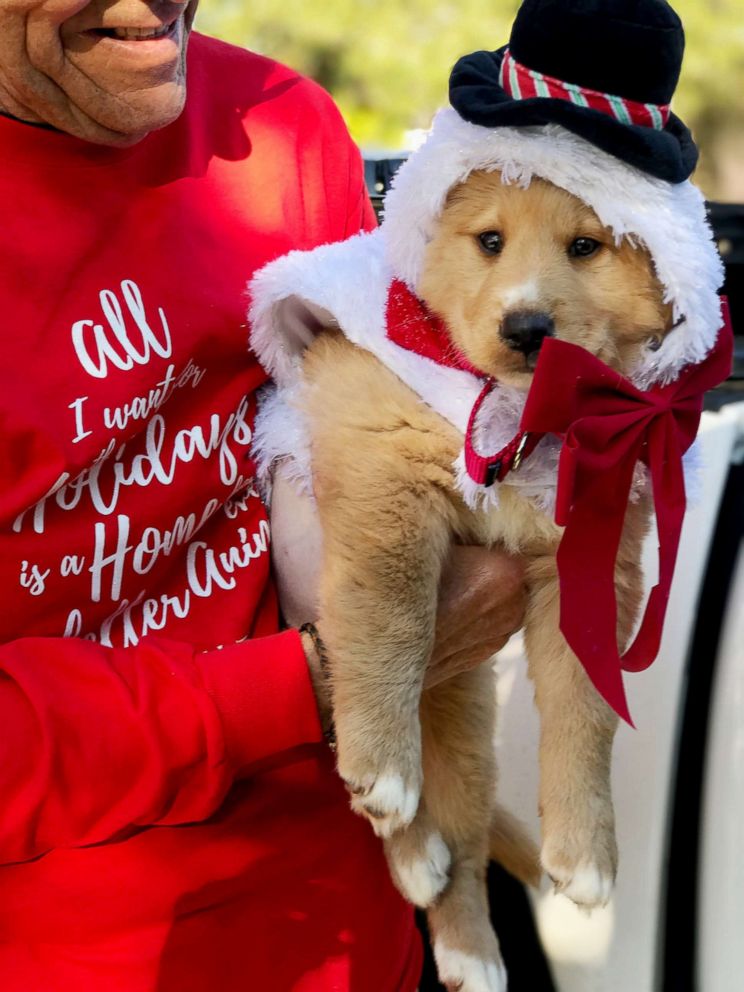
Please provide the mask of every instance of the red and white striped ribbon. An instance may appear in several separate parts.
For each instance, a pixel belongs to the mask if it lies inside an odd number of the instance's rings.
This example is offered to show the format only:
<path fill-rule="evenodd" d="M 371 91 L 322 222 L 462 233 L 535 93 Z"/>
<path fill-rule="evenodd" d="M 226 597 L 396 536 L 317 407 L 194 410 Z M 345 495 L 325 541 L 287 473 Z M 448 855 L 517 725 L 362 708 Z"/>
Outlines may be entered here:
<path fill-rule="evenodd" d="M 632 124 L 662 130 L 666 127 L 670 116 L 670 105 L 642 104 L 622 97 L 604 93 L 562 81 L 533 70 L 517 62 L 507 48 L 502 62 L 499 81 L 502 88 L 516 100 L 539 98 L 563 99 L 581 107 L 597 110 L 612 116 L 627 126 Z"/>

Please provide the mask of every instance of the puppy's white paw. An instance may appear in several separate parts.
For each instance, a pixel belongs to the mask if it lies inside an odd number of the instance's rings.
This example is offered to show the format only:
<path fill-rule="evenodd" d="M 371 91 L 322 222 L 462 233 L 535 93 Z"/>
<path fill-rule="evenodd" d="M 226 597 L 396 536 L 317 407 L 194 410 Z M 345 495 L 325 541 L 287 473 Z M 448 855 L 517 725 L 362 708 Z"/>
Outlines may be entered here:
<path fill-rule="evenodd" d="M 589 910 L 604 906 L 609 902 L 614 886 L 614 875 L 608 871 L 604 870 L 594 861 L 583 861 L 571 870 L 551 859 L 550 854 L 544 849 L 541 856 L 543 868 L 553 881 L 557 892 L 564 894 L 578 906 Z"/>
<path fill-rule="evenodd" d="M 395 862 L 395 869 L 401 889 L 408 900 L 420 908 L 426 908 L 432 904 L 448 884 L 451 859 L 450 850 L 439 832 L 433 832 L 427 839 L 424 850 L 421 855 L 408 862 Z"/>
<path fill-rule="evenodd" d="M 447 988 L 449 992 L 507 992 L 507 975 L 503 962 L 500 957 L 496 960 L 485 960 L 473 955 L 448 947 L 440 941 L 435 941 L 433 949 L 440 980 Z"/>
<path fill-rule="evenodd" d="M 399 773 L 383 773 L 367 785 L 358 785 L 347 780 L 347 784 L 352 794 L 351 804 L 354 811 L 368 817 L 376 834 L 383 838 L 389 837 L 395 832 L 409 825 L 412 821 L 418 809 L 421 791 L 420 783 L 406 782 Z"/>

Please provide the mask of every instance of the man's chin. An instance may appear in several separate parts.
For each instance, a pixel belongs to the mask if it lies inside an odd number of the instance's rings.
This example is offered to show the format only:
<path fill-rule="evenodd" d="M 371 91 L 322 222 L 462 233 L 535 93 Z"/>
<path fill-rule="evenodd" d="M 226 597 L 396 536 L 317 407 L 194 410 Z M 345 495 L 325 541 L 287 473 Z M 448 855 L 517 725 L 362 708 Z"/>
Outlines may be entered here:
<path fill-rule="evenodd" d="M 93 143 L 117 147 L 131 147 L 152 132 L 162 129 L 175 121 L 182 113 L 186 98 L 186 84 L 167 84 L 167 92 L 161 93 L 151 91 L 146 98 L 133 101 L 113 104 L 108 107 L 98 104 L 87 113 L 85 107 L 78 105 L 75 109 L 75 122 L 63 129 Z"/>

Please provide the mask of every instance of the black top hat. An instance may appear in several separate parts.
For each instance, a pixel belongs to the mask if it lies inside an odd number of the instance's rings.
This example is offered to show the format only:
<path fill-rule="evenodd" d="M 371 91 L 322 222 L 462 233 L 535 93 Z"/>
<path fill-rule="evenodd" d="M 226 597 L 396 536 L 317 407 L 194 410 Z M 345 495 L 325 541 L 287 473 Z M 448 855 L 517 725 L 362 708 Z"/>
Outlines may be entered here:
<path fill-rule="evenodd" d="M 695 168 L 698 152 L 688 128 L 668 109 L 682 68 L 684 33 L 680 19 L 665 0 L 524 0 L 515 20 L 509 45 L 495 52 L 480 51 L 459 59 L 450 77 L 450 101 L 463 119 L 485 127 L 559 124 L 616 157 L 656 177 L 676 184 L 688 178 Z"/>

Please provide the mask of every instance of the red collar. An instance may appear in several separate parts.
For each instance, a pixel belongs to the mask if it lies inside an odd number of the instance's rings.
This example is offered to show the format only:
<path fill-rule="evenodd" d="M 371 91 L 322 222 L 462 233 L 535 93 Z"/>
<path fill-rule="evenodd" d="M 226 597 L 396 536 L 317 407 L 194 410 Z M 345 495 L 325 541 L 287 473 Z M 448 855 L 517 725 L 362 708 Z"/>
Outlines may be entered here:
<path fill-rule="evenodd" d="M 394 280 L 390 286 L 387 304 L 387 337 L 401 347 L 427 358 L 442 366 L 468 372 L 478 378 L 483 379 L 489 378 L 470 363 L 454 344 L 444 321 L 430 310 L 401 280 Z"/>
<path fill-rule="evenodd" d="M 412 293 L 404 282 L 395 279 L 390 287 L 387 305 L 387 335 L 395 344 L 445 367 L 467 372 L 483 383 L 482 391 L 471 412 L 465 435 L 465 461 L 468 474 L 477 484 L 489 487 L 496 481 L 502 482 L 510 472 L 516 470 L 531 453 L 545 434 L 534 434 L 528 437 L 521 430 L 504 449 L 487 456 L 480 455 L 475 449 L 473 438 L 477 416 L 484 401 L 496 384 L 495 380 L 474 366 L 455 345 L 443 320 L 429 310 L 425 303 Z"/>
<path fill-rule="evenodd" d="M 553 433 L 563 440 L 558 477 L 556 521 L 564 530 L 558 552 L 562 632 L 600 694 L 621 717 L 631 723 L 622 678 L 622 670 L 639 671 L 649 666 L 658 653 L 686 505 L 682 457 L 697 436 L 704 393 L 726 379 L 732 366 L 733 335 L 727 301 L 723 301 L 724 322 L 714 348 L 702 362 L 685 368 L 675 382 L 642 391 L 581 347 L 552 338 L 543 344 L 517 436 L 500 452 L 486 458 L 475 452 L 472 437 L 479 408 L 496 383 L 471 365 L 455 348 L 443 323 L 399 281 L 392 283 L 387 309 L 388 335 L 395 343 L 447 367 L 468 371 L 485 383 L 471 414 L 464 442 L 467 471 L 474 481 L 487 486 L 516 470 L 545 434 Z M 638 635 L 621 659 L 617 644 L 617 607 L 615 595 L 615 565 L 634 472 L 639 460 L 649 467 L 659 536 L 659 584 L 652 590 Z"/>

